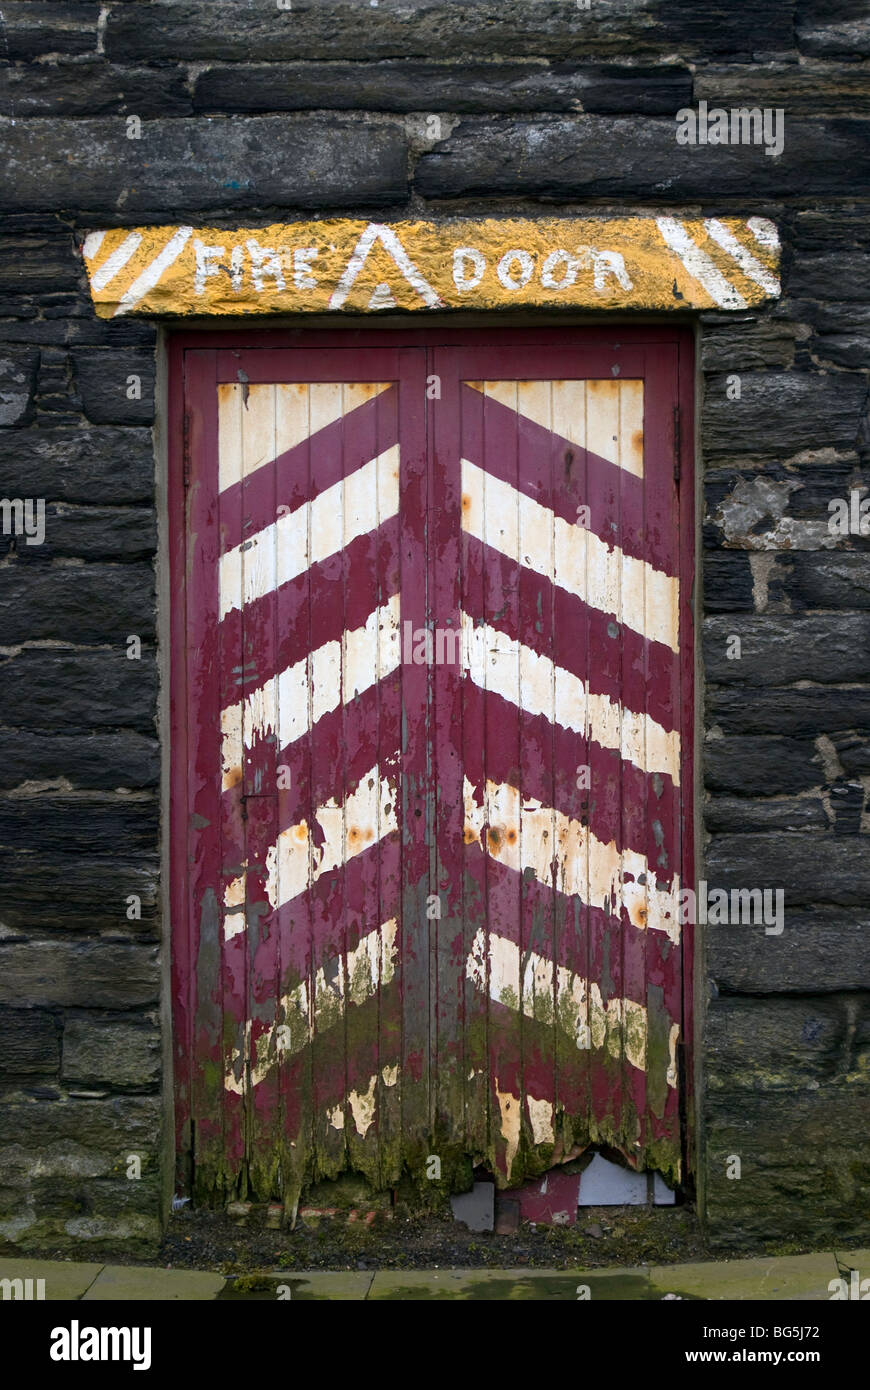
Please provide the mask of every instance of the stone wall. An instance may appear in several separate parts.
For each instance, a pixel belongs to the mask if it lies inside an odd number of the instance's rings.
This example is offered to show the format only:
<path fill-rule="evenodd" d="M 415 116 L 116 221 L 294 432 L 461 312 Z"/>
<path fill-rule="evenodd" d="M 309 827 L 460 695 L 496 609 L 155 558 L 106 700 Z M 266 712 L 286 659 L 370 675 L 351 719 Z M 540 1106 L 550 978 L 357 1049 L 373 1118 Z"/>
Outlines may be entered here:
<path fill-rule="evenodd" d="M 703 0 L 554 0 L 295 0 L 287 12 L 272 1 L 6 3 L 0 21 L 3 182 L 0 192 L 0 496 L 46 499 L 44 544 L 0 536 L 0 1087 L 0 1240 L 55 1249 L 81 1241 L 154 1243 L 161 1223 L 161 964 L 155 468 L 153 438 L 156 326 L 143 321 L 98 322 L 90 306 L 79 245 L 89 227 L 196 218 L 212 226 L 291 219 L 305 210 L 377 217 L 668 211 L 772 217 L 784 238 L 784 294 L 778 305 L 748 314 L 701 313 L 698 445 L 703 471 L 702 873 L 712 885 L 785 889 L 785 932 L 710 927 L 706 934 L 707 1014 L 700 1037 L 701 1187 L 711 1239 L 734 1246 L 760 1237 L 818 1241 L 869 1234 L 870 890 L 870 569 L 865 538 L 829 535 L 828 502 L 860 484 L 870 438 L 869 6 L 849 0 L 768 0 L 762 7 Z M 782 107 L 787 138 L 778 159 L 758 147 L 676 145 L 674 113 L 703 100 L 717 105 Z M 128 1179 L 129 1155 L 142 1155 L 142 1178 Z M 727 657 L 730 637 L 741 637 L 741 660 Z M 140 637 L 141 658 L 127 658 L 129 636 Z"/>

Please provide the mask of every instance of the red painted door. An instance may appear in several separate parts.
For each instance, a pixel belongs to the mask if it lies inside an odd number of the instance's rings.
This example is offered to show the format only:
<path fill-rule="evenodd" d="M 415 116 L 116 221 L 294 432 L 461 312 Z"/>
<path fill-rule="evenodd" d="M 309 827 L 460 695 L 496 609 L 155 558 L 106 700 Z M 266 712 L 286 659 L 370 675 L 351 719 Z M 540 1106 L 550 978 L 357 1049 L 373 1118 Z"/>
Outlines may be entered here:
<path fill-rule="evenodd" d="M 408 1171 L 422 1181 L 437 1155 L 443 1182 L 462 1188 L 478 1164 L 512 1185 L 598 1143 L 677 1178 L 683 1157 L 681 1050 L 691 1024 L 678 892 L 691 878 L 691 496 L 677 476 L 679 383 L 688 379 L 688 342 L 680 333 L 626 332 L 616 348 L 601 333 L 539 330 L 510 334 L 413 332 L 392 348 L 392 334 L 296 336 L 271 347 L 177 343 L 172 386 L 187 448 L 173 479 L 175 620 L 173 635 L 173 926 L 179 1149 L 199 1191 L 281 1196 L 292 1209 L 305 1182 L 353 1168 L 384 1188 Z"/>

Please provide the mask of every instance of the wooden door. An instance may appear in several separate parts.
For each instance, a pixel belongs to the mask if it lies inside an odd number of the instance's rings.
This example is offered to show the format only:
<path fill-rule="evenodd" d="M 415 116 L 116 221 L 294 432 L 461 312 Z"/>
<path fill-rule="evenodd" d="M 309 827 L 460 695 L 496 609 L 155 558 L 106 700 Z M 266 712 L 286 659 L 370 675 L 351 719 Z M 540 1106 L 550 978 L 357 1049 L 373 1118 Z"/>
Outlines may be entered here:
<path fill-rule="evenodd" d="M 180 1158 L 198 1193 L 282 1198 L 293 1209 L 305 1182 L 355 1169 L 381 1189 L 409 1172 L 422 1183 L 438 1156 L 442 1183 L 461 1188 L 481 1164 L 508 1186 L 601 1142 L 622 1152 L 631 1164 L 679 1176 L 682 1161 L 680 1055 L 688 1020 L 677 895 L 690 865 L 691 626 L 675 464 L 681 340 L 637 335 L 616 349 L 570 332 L 411 334 L 394 348 L 386 335 L 307 338 L 293 347 L 177 345 L 174 381 L 187 447 L 173 481 L 175 586 L 172 813 L 175 1036 Z"/>

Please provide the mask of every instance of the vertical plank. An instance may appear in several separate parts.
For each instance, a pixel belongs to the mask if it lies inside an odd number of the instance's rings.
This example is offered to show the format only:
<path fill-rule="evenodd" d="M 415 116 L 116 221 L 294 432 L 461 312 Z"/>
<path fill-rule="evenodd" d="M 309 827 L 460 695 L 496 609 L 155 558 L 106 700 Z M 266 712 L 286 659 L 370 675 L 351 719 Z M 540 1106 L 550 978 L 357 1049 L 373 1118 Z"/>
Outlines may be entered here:
<path fill-rule="evenodd" d="M 311 1035 L 313 1024 L 313 923 L 308 891 L 302 891 L 278 910 L 279 961 L 277 1062 L 282 1113 L 281 1194 L 288 1219 L 295 1221 L 300 1193 L 308 1171 L 313 1141 L 313 1089 Z M 278 701 L 277 754 L 281 775 L 276 779 L 279 828 L 301 826 L 299 850 L 309 864 L 305 882 L 310 882 L 310 833 L 313 822 L 313 802 L 310 718 L 312 572 L 310 564 L 310 537 L 306 526 L 302 539 L 304 571 L 300 582 L 283 586 L 277 595 L 276 618 L 281 669 L 301 669 L 302 681 L 287 684 Z M 293 468 L 281 470 L 276 486 L 276 505 L 292 514 L 311 500 L 313 489 L 310 442 L 309 385 L 303 381 L 276 385 L 276 446 L 280 452 L 293 449 Z M 279 869 L 278 901 L 284 897 Z"/>
<path fill-rule="evenodd" d="M 243 666 L 237 690 L 248 695 L 243 704 L 243 722 L 246 853 L 245 933 L 236 940 L 247 948 L 250 1073 L 247 1124 L 247 1153 L 253 1195 L 265 1201 L 280 1191 L 281 1120 L 280 1105 L 280 1071 L 277 1061 L 280 984 L 278 909 L 270 903 L 267 893 L 269 853 L 280 832 L 277 798 L 278 666 L 277 614 L 278 606 L 279 545 L 275 525 L 277 518 L 277 387 L 272 384 L 251 385 L 241 413 L 244 425 L 242 504 L 245 518 L 255 510 L 249 501 L 254 488 L 267 496 L 269 525 L 260 533 L 254 555 L 264 579 L 265 598 L 246 604 L 243 616 Z"/>
<path fill-rule="evenodd" d="M 390 1187 L 399 1181 L 403 1164 L 402 1101 L 405 1085 L 402 1063 L 402 995 L 405 963 L 401 953 L 403 900 L 401 840 L 404 830 L 400 827 L 379 840 L 376 910 L 380 948 L 378 986 L 377 1091 L 378 1159 L 381 1185 Z M 377 598 L 383 613 L 393 601 L 395 618 L 383 617 L 378 635 L 377 734 L 377 764 L 389 773 L 399 807 L 402 803 L 404 768 L 402 746 L 403 710 L 403 668 L 401 664 L 401 636 L 404 605 L 399 517 L 378 489 Z M 397 383 L 387 395 L 377 397 L 376 446 L 379 453 L 398 444 L 398 467 L 401 473 L 406 447 L 413 448 L 413 420 L 421 421 L 418 394 L 422 396 L 423 353 L 410 351 L 398 353 Z"/>
<path fill-rule="evenodd" d="M 321 661 L 312 661 L 309 692 L 313 796 L 311 829 L 310 894 L 314 934 L 313 1029 L 312 1049 L 315 1162 L 323 1177 L 336 1177 L 345 1166 L 346 1128 L 354 1121 L 347 1094 L 347 1067 L 343 988 L 346 969 L 346 889 L 344 867 L 347 855 L 346 797 L 358 787 L 348 785 L 346 748 L 343 735 L 343 711 L 337 719 L 319 718 L 326 690 L 341 690 L 340 640 Z M 332 630 L 342 633 L 345 626 L 345 559 L 343 551 L 346 529 L 345 435 L 341 426 L 342 487 L 336 497 L 334 513 L 320 520 L 321 531 L 315 535 L 312 524 L 311 547 L 328 556 L 318 567 L 320 580 L 318 600 L 309 613 L 309 651 L 321 648 L 321 613 L 330 615 Z M 310 388 L 309 426 L 312 439 L 330 420 L 341 417 L 341 383 L 314 383 Z M 312 478 L 312 498 L 324 490 L 318 476 Z M 336 864 L 321 872 L 321 864 Z"/>
<path fill-rule="evenodd" d="M 623 786 L 619 754 L 592 742 L 590 746 L 591 783 L 589 801 L 589 829 L 599 842 L 609 847 L 607 878 L 617 885 L 614 892 L 592 872 L 590 886 L 591 901 L 602 904 L 590 911 L 590 1026 L 594 1083 L 596 1128 L 601 1139 L 618 1144 L 622 1135 L 623 1053 L 618 1001 L 622 996 L 623 913 L 621 899 Z M 623 597 L 618 566 L 609 563 L 603 575 L 599 572 L 593 580 L 589 558 L 587 589 L 603 587 L 604 640 L 595 652 L 590 651 L 589 679 L 619 707 L 622 696 L 623 662 Z M 609 377 L 588 379 L 586 398 L 587 452 L 604 458 L 617 456 L 619 424 L 618 385 Z M 608 493 L 596 492 L 591 531 L 618 546 L 621 526 L 621 478 Z"/>
<path fill-rule="evenodd" d="M 519 663 L 505 643 L 504 655 L 496 645 L 487 656 L 487 681 L 492 680 L 505 695 L 486 696 L 484 738 L 487 791 L 484 816 L 486 841 L 487 931 L 492 968 L 498 970 L 499 990 L 491 990 L 489 1042 L 491 1145 L 501 1182 L 509 1182 L 518 1160 L 522 1161 L 522 1070 L 523 996 L 521 924 L 521 821 L 520 808 Z M 507 576 L 500 566 L 488 565 L 485 572 L 484 615 L 490 625 L 506 624 L 511 632 L 519 627 L 517 567 L 520 562 L 520 512 L 517 498 L 502 504 L 496 491 L 488 486 L 489 475 L 502 472 L 515 490 L 519 479 L 519 454 L 516 419 L 485 412 L 483 435 L 483 513 L 486 545 L 508 552 L 512 564 Z M 518 409 L 515 382 L 510 393 L 513 409 Z"/>
<path fill-rule="evenodd" d="M 436 637 L 434 678 L 432 779 L 435 802 L 433 830 L 436 863 L 433 886 L 440 916 L 429 921 L 429 930 L 436 939 L 434 988 L 436 1000 L 435 1062 L 437 1079 L 433 1152 L 442 1158 L 442 1181 L 458 1174 L 461 1181 L 468 1144 L 465 1112 L 467 1059 L 465 1001 L 467 945 L 463 918 L 463 716 L 464 712 L 462 654 L 464 642 L 461 603 L 461 463 L 455 355 L 440 350 L 433 355 L 432 367 L 442 395 L 431 404 L 430 454 L 433 502 L 429 525 L 430 567 L 435 628 L 442 631 L 444 647 L 440 663 Z M 459 652 L 446 646 L 458 640 Z"/>
<path fill-rule="evenodd" d="M 487 931 L 486 860 L 482 826 L 486 787 L 485 750 L 485 702 L 486 660 L 480 661 L 479 684 L 473 683 L 467 670 L 463 673 L 462 693 L 461 752 L 463 796 L 462 900 L 463 945 L 463 1045 L 464 1129 L 468 1152 L 491 1155 L 489 1051 L 490 1032 L 489 995 L 491 972 Z M 442 382 L 442 399 L 440 448 L 450 457 L 456 452 L 460 469 L 461 515 L 465 516 L 472 504 L 462 460 L 478 461 L 483 438 L 484 398 L 481 392 L 463 384 L 459 356 L 443 349 L 438 355 L 438 372 Z M 463 529 L 461 536 L 461 601 L 469 642 L 469 656 L 475 656 L 470 635 L 486 625 L 484 548 Z M 452 421 L 458 421 L 458 437 L 453 442 L 449 433 Z"/>
<path fill-rule="evenodd" d="M 420 1178 L 425 1171 L 431 1133 L 430 936 L 425 906 L 432 889 L 428 844 L 432 812 L 430 753 L 430 667 L 402 660 L 403 775 L 402 780 L 402 963 L 403 985 L 402 1133 L 405 1153 L 410 1169 Z M 429 471 L 426 450 L 426 402 L 424 390 L 407 391 L 401 418 L 400 506 L 402 630 L 414 632 L 427 628 L 430 616 L 427 576 L 427 527 Z"/>
<path fill-rule="evenodd" d="M 646 1148 L 653 1164 L 676 1178 L 680 1168 L 679 1100 L 676 1047 L 682 1023 L 682 948 L 661 931 L 649 931 L 646 946 L 647 1066 L 645 1078 Z M 645 491 L 648 560 L 667 574 L 679 575 L 680 540 L 673 463 L 673 410 L 678 388 L 677 349 L 671 346 L 655 354 L 648 352 L 645 376 Z M 646 804 L 647 854 L 661 894 L 669 892 L 676 913 L 676 884 L 682 872 L 681 791 L 670 778 L 649 777 Z M 650 643 L 646 709 L 655 693 L 657 715 L 668 729 L 681 729 L 681 656 L 658 643 Z M 648 626 L 652 617 L 652 601 L 645 595 L 645 613 Z"/>
<path fill-rule="evenodd" d="M 378 1056 L 377 984 L 380 966 L 379 865 L 386 832 L 384 810 L 379 796 L 375 801 L 373 823 L 362 826 L 345 816 L 345 849 L 353 854 L 355 835 L 372 833 L 368 848 L 347 863 L 345 904 L 344 1043 L 347 1059 L 347 1089 L 353 1099 L 345 1129 L 349 1165 L 377 1183 L 379 1175 Z M 343 552 L 344 620 L 341 665 L 341 719 L 349 785 L 356 782 L 358 774 L 376 766 L 378 778 L 387 774 L 381 763 L 377 702 L 354 697 L 354 691 L 370 679 L 369 670 L 378 665 L 379 633 L 369 620 L 378 610 L 380 496 L 376 484 L 373 497 L 352 501 L 351 488 L 346 491 Z M 345 470 L 350 456 L 378 457 L 380 450 L 377 413 L 356 410 L 365 388 L 347 383 L 341 387 L 346 448 Z M 354 543 L 354 569 L 350 566 L 349 539 L 361 529 L 364 534 Z M 355 635 L 369 622 L 368 634 L 362 648 Z M 394 779 L 393 798 L 399 793 Z"/>
<path fill-rule="evenodd" d="M 590 954 L 589 945 L 590 919 L 588 832 L 575 851 L 574 877 L 579 889 L 567 894 L 557 880 L 554 886 L 554 959 L 557 963 L 555 1052 L 556 1056 L 555 1107 L 559 1155 L 581 1150 L 589 1143 L 591 1114 L 589 1004 Z M 570 624 L 559 620 L 556 586 L 551 585 L 547 594 L 547 611 L 554 668 L 554 707 L 564 721 L 574 714 L 574 732 L 558 740 L 566 755 L 553 755 L 554 808 L 588 831 L 591 790 L 586 782 L 591 760 L 588 739 L 588 668 L 590 656 L 588 611 L 580 603 L 574 607 Z M 581 531 L 586 517 L 578 508 L 593 507 L 586 447 L 586 381 L 582 379 L 555 381 L 552 428 L 560 443 L 552 461 L 550 501 L 555 513 L 558 488 L 565 499 L 562 515 Z M 558 581 L 561 557 L 554 536 L 553 573 Z M 576 708 L 574 681 L 581 678 L 584 695 Z"/>
<path fill-rule="evenodd" d="M 221 833 L 220 747 L 219 740 L 222 680 L 225 658 L 218 621 L 218 569 L 221 540 L 214 471 L 219 445 L 215 358 L 213 353 L 188 353 L 185 360 L 186 406 L 190 422 L 191 477 L 187 497 L 187 597 L 188 729 L 190 749 L 187 766 L 185 845 L 187 876 L 187 909 L 191 931 L 194 1004 L 192 1021 L 191 1142 L 195 1162 L 194 1197 L 204 1200 L 219 1199 L 230 1189 L 235 1177 L 226 1157 L 223 1022 L 222 934 L 224 915 L 222 898 L 224 846 Z M 218 680 L 205 678 L 208 671 L 218 671 Z"/>
<path fill-rule="evenodd" d="M 221 953 L 222 994 L 221 1031 L 223 1053 L 224 1115 L 223 1154 L 230 1190 L 244 1196 L 248 1187 L 246 1128 L 247 1093 L 249 1085 L 249 1021 L 247 987 L 245 914 L 247 903 L 246 861 L 247 857 L 243 777 L 244 743 L 236 751 L 242 760 L 238 768 L 234 766 L 218 810 L 221 845 L 222 930 Z M 245 461 L 246 425 L 241 392 L 226 393 L 223 387 L 219 444 L 219 477 L 223 486 L 217 499 L 223 552 L 240 545 L 245 535 L 240 487 Z M 220 707 L 225 710 L 237 703 L 243 682 L 244 652 L 244 557 L 240 566 L 228 571 L 221 570 L 221 610 L 226 615 L 220 620 L 218 682 Z"/>
<path fill-rule="evenodd" d="M 521 559 L 538 540 L 526 510 L 520 506 L 518 522 L 517 601 L 516 632 L 521 645 L 517 678 L 520 805 L 541 808 L 521 811 L 519 856 L 521 996 L 520 1022 L 523 1124 L 534 1170 L 546 1167 L 554 1146 L 556 957 L 554 899 L 557 877 L 553 869 L 557 851 L 554 772 L 555 713 L 553 676 L 548 679 L 544 691 L 536 657 L 548 654 L 542 611 L 552 592 L 552 584 L 523 564 Z M 545 379 L 520 381 L 517 388 L 518 484 L 523 498 L 530 489 L 549 510 L 554 506 L 553 381 Z M 542 538 L 552 574 L 554 570 L 555 527 L 549 522 Z M 523 866 L 535 862 L 550 868 L 543 883 Z M 544 438 L 530 421 L 546 430 Z"/>
<path fill-rule="evenodd" d="M 626 660 L 624 644 L 621 686 L 621 724 L 620 741 L 621 807 L 620 843 L 623 849 L 621 879 L 624 883 L 628 852 L 645 855 L 649 869 L 641 887 L 632 874 L 626 888 L 634 903 L 634 922 L 627 911 L 622 912 L 621 991 L 623 1002 L 621 1027 L 622 1127 L 625 1141 L 638 1165 L 643 1167 L 646 1141 L 646 1029 L 644 1015 L 635 1005 L 646 1006 L 647 954 L 650 915 L 651 879 L 655 879 L 656 850 L 651 832 L 647 808 L 649 778 L 634 773 L 631 758 L 638 759 L 645 768 L 648 751 L 645 733 L 638 748 L 633 733 L 636 713 L 645 711 L 649 643 L 643 642 L 644 663 Z M 644 507 L 640 517 L 632 503 L 643 468 L 643 381 L 618 379 L 618 451 L 620 494 L 620 526 L 618 541 L 623 550 L 622 591 L 625 596 L 632 585 L 630 556 L 643 555 L 646 524 L 645 494 L 649 479 L 643 475 Z"/>

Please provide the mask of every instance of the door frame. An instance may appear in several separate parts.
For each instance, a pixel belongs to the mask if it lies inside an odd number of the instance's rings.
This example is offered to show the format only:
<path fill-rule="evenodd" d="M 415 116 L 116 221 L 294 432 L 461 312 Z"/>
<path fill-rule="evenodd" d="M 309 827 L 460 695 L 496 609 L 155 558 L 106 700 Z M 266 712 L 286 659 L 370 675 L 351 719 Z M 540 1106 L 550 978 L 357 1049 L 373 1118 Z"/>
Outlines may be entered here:
<path fill-rule="evenodd" d="M 188 760 L 187 601 L 186 469 L 189 438 L 185 415 L 184 358 L 187 351 L 272 351 L 284 348 L 353 348 L 396 347 L 555 346 L 598 349 L 664 345 L 678 349 L 677 407 L 672 444 L 680 468 L 677 489 L 679 534 L 681 726 L 681 812 L 682 886 L 695 888 L 699 845 L 695 811 L 697 780 L 696 752 L 700 714 L 700 662 L 695 643 L 700 568 L 695 493 L 696 335 L 692 321 L 634 322 L 630 319 L 530 325 L 470 322 L 463 316 L 438 325 L 398 320 L 365 320 L 273 327 L 266 320 L 250 328 L 169 328 L 163 365 L 166 372 L 166 464 L 163 556 L 168 583 L 160 586 L 165 609 L 159 631 L 169 658 L 161 662 L 164 690 L 163 804 L 164 942 L 168 960 L 164 975 L 169 995 L 163 1011 L 168 1033 L 165 1098 L 178 1180 L 186 1187 L 185 1174 L 195 1140 L 180 1102 L 174 1064 L 176 1030 L 188 997 L 184 993 L 195 965 L 193 926 L 187 907 Z M 700 1172 L 697 1112 L 699 1050 L 696 1037 L 696 991 L 701 952 L 694 924 L 685 925 L 682 943 L 682 1036 L 677 1048 L 684 1186 Z"/>

